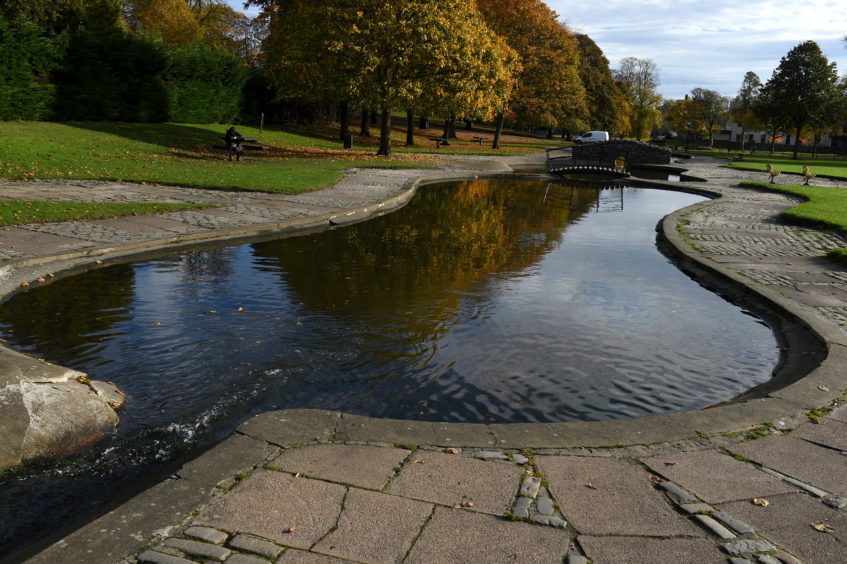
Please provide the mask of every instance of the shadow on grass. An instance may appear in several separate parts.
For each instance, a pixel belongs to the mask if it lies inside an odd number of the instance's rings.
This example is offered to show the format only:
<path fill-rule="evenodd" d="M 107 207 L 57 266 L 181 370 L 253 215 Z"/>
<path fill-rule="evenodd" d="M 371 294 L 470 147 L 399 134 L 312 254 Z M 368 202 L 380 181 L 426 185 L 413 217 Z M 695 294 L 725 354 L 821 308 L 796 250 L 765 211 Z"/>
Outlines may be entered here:
<path fill-rule="evenodd" d="M 228 126 L 211 124 L 206 127 L 188 124 L 156 123 L 100 122 L 64 122 L 65 125 L 96 132 L 120 136 L 135 141 L 186 151 L 196 151 L 207 152 L 215 145 L 222 145 L 224 141 L 220 138 L 225 132 Z"/>

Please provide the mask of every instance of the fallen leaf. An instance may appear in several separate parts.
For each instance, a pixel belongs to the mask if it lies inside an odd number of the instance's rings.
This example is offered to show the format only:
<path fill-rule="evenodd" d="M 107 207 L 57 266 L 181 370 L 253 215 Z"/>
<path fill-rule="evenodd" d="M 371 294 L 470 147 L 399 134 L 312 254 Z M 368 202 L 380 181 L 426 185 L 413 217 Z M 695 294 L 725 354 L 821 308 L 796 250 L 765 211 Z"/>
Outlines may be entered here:
<path fill-rule="evenodd" d="M 597 486 L 596 486 L 589 482 L 588 484 L 585 484 L 585 488 L 586 487 L 590 489 L 596 490 L 598 489 Z"/>
<path fill-rule="evenodd" d="M 663 483 L 668 481 L 658 476 L 650 474 L 649 479 L 656 483 Z"/>
<path fill-rule="evenodd" d="M 461 505 L 455 505 L 451 507 L 454 509 L 461 509 Z"/>
<path fill-rule="evenodd" d="M 239 307 L 237 311 L 239 312 L 243 312 L 245 311 L 243 307 Z"/>
<path fill-rule="evenodd" d="M 677 464 L 677 462 L 673 461 L 665 461 L 664 464 L 668 466 L 672 466 Z"/>
<path fill-rule="evenodd" d="M 469 501 L 463 501 L 461 505 L 463 506 L 461 507 L 474 507 L 475 504 L 473 502 Z"/>
<path fill-rule="evenodd" d="M 284 531 L 287 533 L 293 533 L 296 529 L 296 525 L 293 525 Z"/>
<path fill-rule="evenodd" d="M 818 388 L 820 391 L 829 392 L 830 390 L 828 387 L 824 386 L 818 386 Z"/>
<path fill-rule="evenodd" d="M 759 498 L 754 498 L 750 501 L 757 506 L 766 507 L 769 505 L 769 501 L 765 499 Z"/>
<path fill-rule="evenodd" d="M 46 279 L 42 277 L 37 278 L 38 282 L 43 283 L 47 280 Z"/>
<path fill-rule="evenodd" d="M 454 454 L 458 454 L 461 452 L 458 448 L 454 448 L 450 447 L 452 448 L 445 448 L 444 451 L 446 453 Z"/>
<path fill-rule="evenodd" d="M 294 477 L 296 478 L 300 477 L 301 474 L 298 472 L 297 472 Z"/>
<path fill-rule="evenodd" d="M 423 464 L 424 462 L 424 461 L 420 459 L 415 459 L 417 460 L 412 461 L 412 464 Z"/>
<path fill-rule="evenodd" d="M 155 326 L 160 326 L 162 322 L 156 321 L 152 324 Z"/>
<path fill-rule="evenodd" d="M 809 525 L 813 528 L 821 532 L 834 533 L 835 529 L 829 525 L 821 522 L 814 522 Z"/>
<path fill-rule="evenodd" d="M 23 287 L 29 286 L 29 283 L 27 282 L 22 282 L 21 281 L 20 286 Z"/>

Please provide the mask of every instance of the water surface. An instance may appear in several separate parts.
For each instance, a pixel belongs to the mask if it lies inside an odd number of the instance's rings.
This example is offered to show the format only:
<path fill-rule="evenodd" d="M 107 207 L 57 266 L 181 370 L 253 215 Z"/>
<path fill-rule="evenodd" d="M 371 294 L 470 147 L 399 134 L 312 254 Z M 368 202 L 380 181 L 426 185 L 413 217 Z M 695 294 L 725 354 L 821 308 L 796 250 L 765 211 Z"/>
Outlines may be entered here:
<path fill-rule="evenodd" d="M 424 187 L 405 209 L 365 223 L 298 238 L 180 253 L 156 259 L 107 267 L 22 293 L 0 307 L 0 332 L 15 348 L 116 384 L 128 394 L 117 437 L 75 460 L 16 472 L 0 488 L 0 542 L 13 543 L 11 537 L 65 523 L 88 504 L 108 499 L 110 491 L 194 447 L 229 433 L 245 417 L 270 409 L 301 407 L 331 409 L 371 416 L 458 422 L 586 421 L 629 418 L 699 408 L 727 399 L 768 379 L 779 359 L 774 333 L 760 321 L 689 279 L 656 250 L 655 225 L 664 214 L 703 199 L 690 194 L 624 187 L 603 190 L 543 182 L 472 181 Z"/>

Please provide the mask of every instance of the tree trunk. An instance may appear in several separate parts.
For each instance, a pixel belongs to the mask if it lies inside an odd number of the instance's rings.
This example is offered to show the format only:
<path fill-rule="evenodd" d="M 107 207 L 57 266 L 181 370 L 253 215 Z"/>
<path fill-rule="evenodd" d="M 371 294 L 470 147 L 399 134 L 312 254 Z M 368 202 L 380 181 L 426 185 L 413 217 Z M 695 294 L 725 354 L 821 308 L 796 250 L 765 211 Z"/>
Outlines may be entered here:
<path fill-rule="evenodd" d="M 553 139 L 553 129 L 552 127 L 548 127 L 547 130 L 547 134 L 546 138 L 549 139 Z"/>
<path fill-rule="evenodd" d="M 742 153 L 744 152 L 745 138 L 744 134 L 745 134 L 744 128 L 742 126 L 741 130 L 740 139 L 740 152 Z"/>
<path fill-rule="evenodd" d="M 455 113 L 451 113 L 449 121 L 449 138 L 453 139 L 457 139 L 456 128 L 456 117 Z"/>
<path fill-rule="evenodd" d="M 371 137 L 370 126 L 369 122 L 370 118 L 370 113 L 368 109 L 363 109 L 362 111 L 361 126 L 360 135 L 364 137 Z"/>
<path fill-rule="evenodd" d="M 350 114 L 349 103 L 345 100 L 340 103 L 339 106 L 340 135 L 340 139 L 344 140 L 345 136 L 349 134 Z"/>
<path fill-rule="evenodd" d="M 378 112 L 374 111 L 373 111 L 371 112 L 370 113 L 370 125 L 377 125 L 378 116 Z"/>
<path fill-rule="evenodd" d="M 414 115 L 412 109 L 407 109 L 406 116 L 407 114 L 406 146 L 414 146 Z"/>
<path fill-rule="evenodd" d="M 796 129 L 796 133 L 793 148 L 793 154 L 792 159 L 796 160 L 798 157 L 799 146 L 800 140 L 800 133 L 804 124 L 798 124 Z"/>
<path fill-rule="evenodd" d="M 445 145 L 450 146 L 449 140 L 450 124 L 450 119 L 449 117 L 444 120 L 443 126 L 443 130 L 441 138 L 442 140 L 441 145 Z"/>
<path fill-rule="evenodd" d="M 376 155 L 391 157 L 391 142 L 390 131 L 391 121 L 390 110 L 382 107 L 380 117 L 380 140 L 379 149 Z"/>
<path fill-rule="evenodd" d="M 503 111 L 496 116 L 496 127 L 493 141 L 492 148 L 499 149 L 500 140 L 504 123 L 505 116 Z"/>
<path fill-rule="evenodd" d="M 467 118 L 463 121 L 465 121 L 465 129 L 468 131 L 472 131 L 473 129 L 473 123 L 471 119 L 467 119 Z"/>
<path fill-rule="evenodd" d="M 420 117 L 418 128 L 423 130 L 428 131 L 430 127 L 428 116 L 427 114 L 422 114 Z"/>

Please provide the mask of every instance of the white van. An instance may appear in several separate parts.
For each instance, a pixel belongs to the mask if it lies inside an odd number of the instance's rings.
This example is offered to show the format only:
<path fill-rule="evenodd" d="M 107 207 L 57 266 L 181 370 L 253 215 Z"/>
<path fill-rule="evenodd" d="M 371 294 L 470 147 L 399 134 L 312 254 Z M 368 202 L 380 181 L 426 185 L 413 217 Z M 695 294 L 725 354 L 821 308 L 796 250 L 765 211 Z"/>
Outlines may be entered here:
<path fill-rule="evenodd" d="M 580 145 L 584 143 L 606 142 L 609 141 L 609 133 L 605 131 L 589 131 L 577 137 L 574 141 L 575 144 Z"/>

